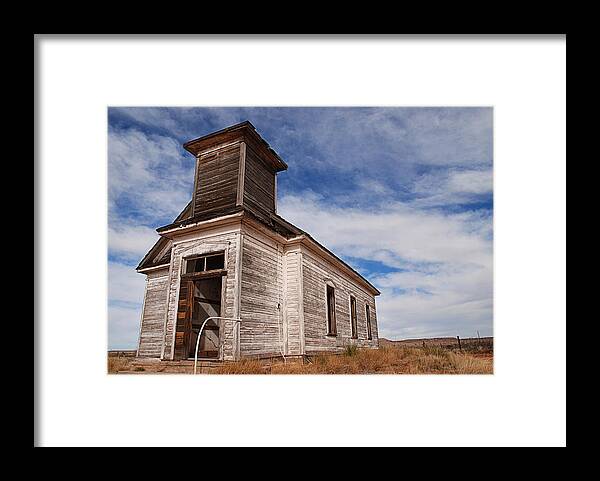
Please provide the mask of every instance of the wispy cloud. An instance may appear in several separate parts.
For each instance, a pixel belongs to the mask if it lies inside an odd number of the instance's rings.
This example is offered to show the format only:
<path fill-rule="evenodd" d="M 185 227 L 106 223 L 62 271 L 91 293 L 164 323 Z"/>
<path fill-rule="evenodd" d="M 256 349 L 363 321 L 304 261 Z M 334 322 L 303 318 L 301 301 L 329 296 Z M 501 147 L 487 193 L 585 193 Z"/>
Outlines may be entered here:
<path fill-rule="evenodd" d="M 492 169 L 489 167 L 480 169 L 444 169 L 425 174 L 416 179 L 412 188 L 414 195 L 413 204 L 420 207 L 437 206 L 465 205 L 490 200 L 492 196 Z"/>
<path fill-rule="evenodd" d="M 108 267 L 109 280 L 108 287 L 108 343 L 110 349 L 128 349 L 135 348 L 137 344 L 145 284 L 144 276 L 139 274 L 129 265 L 117 262 L 109 262 Z"/>
<path fill-rule="evenodd" d="M 132 260 L 132 262 L 139 261 L 158 239 L 155 229 L 143 225 L 135 226 L 129 225 L 124 222 L 120 225 L 115 222 L 114 225 L 109 226 L 108 243 L 109 251 L 112 255 Z"/>
<path fill-rule="evenodd" d="M 109 210 L 108 254 L 110 259 L 109 268 L 109 348 L 132 348 L 136 347 L 144 290 L 144 276 L 137 273 L 134 268 L 144 255 L 158 239 L 156 228 L 169 222 L 180 212 L 189 200 L 193 183 L 193 162 L 182 149 L 180 143 L 172 137 L 145 132 L 131 126 L 124 128 L 115 128 L 111 125 L 108 138 Z"/>
<path fill-rule="evenodd" d="M 399 262 L 404 259 L 414 262 L 438 263 L 443 262 L 482 262 L 489 259 L 491 245 L 491 241 L 488 237 L 490 220 L 488 216 L 478 212 L 466 212 L 453 214 L 415 209 L 409 205 L 401 203 L 382 205 L 374 205 L 372 209 L 367 210 L 337 207 L 328 203 L 326 198 L 317 198 L 314 194 L 302 195 L 285 195 L 280 202 L 280 212 L 289 219 L 340 254 L 368 259 L 371 252 L 386 251 L 394 254 Z"/>
<path fill-rule="evenodd" d="M 108 145 L 109 172 L 109 215 L 115 220 L 114 225 L 130 218 L 141 224 L 158 224 L 172 220 L 187 203 L 191 195 L 194 165 L 193 158 L 186 154 L 175 139 L 163 136 L 147 134 L 135 129 L 118 130 L 110 129 Z"/>
<path fill-rule="evenodd" d="M 144 276 L 139 274 L 130 266 L 117 262 L 109 262 L 108 267 L 108 272 L 110 280 L 108 288 L 108 294 L 112 303 L 127 304 L 131 305 L 128 307 L 134 308 L 140 306 L 142 302 L 145 284 Z"/>
<path fill-rule="evenodd" d="M 112 305 L 109 302 L 108 313 L 109 322 L 108 327 L 108 345 L 109 349 L 133 349 L 137 348 L 140 322 L 140 315 L 141 311 L 140 307 Z"/>

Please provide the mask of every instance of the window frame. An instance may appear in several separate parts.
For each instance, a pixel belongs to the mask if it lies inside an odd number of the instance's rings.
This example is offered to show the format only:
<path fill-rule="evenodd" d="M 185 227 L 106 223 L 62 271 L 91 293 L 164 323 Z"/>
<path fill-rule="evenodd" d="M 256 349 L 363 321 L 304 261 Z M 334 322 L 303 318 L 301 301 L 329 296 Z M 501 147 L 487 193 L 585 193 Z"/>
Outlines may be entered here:
<path fill-rule="evenodd" d="M 183 268 L 184 274 L 195 274 L 205 272 L 205 256 L 199 255 L 195 256 L 192 256 L 188 258 L 185 258 L 185 260 Z M 197 262 L 200 258 L 204 260 L 204 267 L 203 269 L 199 271 L 195 270 L 191 271 L 188 270 L 188 266 L 191 261 L 193 261 Z"/>
<path fill-rule="evenodd" d="M 326 297 L 326 301 L 325 305 L 326 309 L 326 335 L 330 337 L 337 337 L 337 322 L 336 317 L 335 286 L 330 283 L 326 283 L 325 293 Z M 331 291 L 331 302 L 330 299 L 330 289 Z"/>
<path fill-rule="evenodd" d="M 183 267 L 182 265 L 183 270 L 182 275 L 193 275 L 218 272 L 225 270 L 225 263 L 226 259 L 224 251 L 220 251 L 203 254 L 199 254 L 184 258 Z M 210 257 L 216 257 L 219 256 L 223 256 L 223 263 L 222 267 L 208 270 L 207 267 L 207 259 Z M 199 259 L 203 259 L 203 269 L 199 271 L 197 270 L 192 271 L 188 271 L 188 264 L 192 261 L 198 261 Z"/>
<path fill-rule="evenodd" d="M 349 299 L 349 313 L 351 332 L 351 339 L 359 339 L 358 330 L 358 322 L 357 307 L 357 303 L 356 296 L 350 294 Z"/>
<path fill-rule="evenodd" d="M 365 302 L 365 319 L 367 334 L 367 340 L 373 340 L 372 331 L 371 309 L 368 302 Z"/>
<path fill-rule="evenodd" d="M 205 256 L 204 255 L 205 261 L 205 266 L 204 264 L 205 270 L 202 272 L 210 272 L 217 271 L 225 269 L 225 261 L 226 261 L 225 257 L 225 253 L 224 251 L 222 252 L 215 253 L 213 254 L 209 254 Z M 212 257 L 216 257 L 218 256 L 223 256 L 223 262 L 222 267 L 214 269 L 207 269 L 208 262 L 208 258 Z"/>

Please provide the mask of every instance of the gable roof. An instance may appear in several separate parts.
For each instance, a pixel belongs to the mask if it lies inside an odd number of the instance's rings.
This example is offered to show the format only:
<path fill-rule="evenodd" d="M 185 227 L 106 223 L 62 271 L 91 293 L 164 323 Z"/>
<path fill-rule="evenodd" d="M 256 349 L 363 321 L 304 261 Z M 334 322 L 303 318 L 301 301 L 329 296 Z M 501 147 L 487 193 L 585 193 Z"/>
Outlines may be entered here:
<path fill-rule="evenodd" d="M 170 247 L 161 255 L 160 255 L 171 242 L 168 238 L 160 237 L 153 246 L 142 259 L 136 268 L 137 271 L 150 268 L 170 263 L 171 251 Z M 175 219 L 174 222 L 178 222 L 190 217 L 192 210 L 192 203 L 191 199 L 185 207 Z"/>
<path fill-rule="evenodd" d="M 160 237 L 153 246 L 142 259 L 136 268 L 137 271 L 152 268 L 169 263 L 171 252 L 170 246 L 162 256 L 158 256 L 171 242 L 168 238 Z"/>

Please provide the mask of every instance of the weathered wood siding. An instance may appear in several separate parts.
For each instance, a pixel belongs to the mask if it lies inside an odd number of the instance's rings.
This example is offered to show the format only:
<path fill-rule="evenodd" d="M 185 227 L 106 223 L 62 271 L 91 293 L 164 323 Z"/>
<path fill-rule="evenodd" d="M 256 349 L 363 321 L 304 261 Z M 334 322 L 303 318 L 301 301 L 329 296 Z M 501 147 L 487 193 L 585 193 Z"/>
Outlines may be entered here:
<path fill-rule="evenodd" d="M 374 297 L 341 270 L 314 253 L 298 246 L 288 246 L 245 224 L 242 230 L 238 227 L 225 228 L 226 232 L 212 234 L 208 232 L 190 236 L 190 240 L 179 240 L 174 243 L 171 267 L 152 272 L 148 275 L 139 344 L 139 356 L 171 359 L 185 354 L 176 350 L 175 339 L 179 318 L 185 318 L 185 311 L 180 309 L 181 299 L 186 297 L 185 287 L 180 285 L 183 261 L 187 257 L 221 251 L 226 253 L 224 285 L 221 315 L 227 317 L 240 317 L 244 320 L 239 327 L 230 322 L 223 322 L 221 332 L 223 347 L 219 357 L 223 359 L 259 356 L 295 355 L 341 350 L 350 343 L 363 347 L 378 347 L 377 315 Z M 327 336 L 326 281 L 334 282 L 335 291 L 337 337 Z M 358 339 L 351 339 L 350 294 L 356 298 Z M 372 340 L 367 340 L 366 304 L 370 305 Z M 241 261 L 241 276 L 238 281 L 237 257 Z M 179 337 L 185 331 L 179 328 Z M 240 242 L 243 247 L 238 255 Z M 236 298 L 239 291 L 239 306 Z"/>
<path fill-rule="evenodd" d="M 200 155 L 198 160 L 196 186 L 194 198 L 194 214 L 196 215 L 219 211 L 236 205 L 240 152 L 240 142 Z"/>
<path fill-rule="evenodd" d="M 275 213 L 275 177 L 275 173 L 253 148 L 245 143 L 238 142 L 232 145 L 225 145 L 221 147 L 200 155 L 197 162 L 195 192 L 193 202 L 195 215 L 216 213 L 240 204 L 266 214 Z"/>
<path fill-rule="evenodd" d="M 246 146 L 245 168 L 244 191 L 244 204 L 252 208 L 260 210 L 267 213 L 275 212 L 275 173 L 260 158 L 250 146 Z"/>
<path fill-rule="evenodd" d="M 354 344 L 360 347 L 378 348 L 378 335 L 376 313 L 374 297 L 348 277 L 317 256 L 307 251 L 302 251 L 302 279 L 305 346 L 306 354 L 329 351 L 339 351 L 349 344 Z M 326 284 L 328 280 L 334 283 L 335 289 L 335 301 L 337 336 L 327 336 L 327 315 Z M 357 303 L 357 317 L 358 339 L 352 339 L 350 312 L 350 295 L 355 296 Z M 367 330 L 365 306 L 366 302 L 370 305 L 371 312 L 372 340 L 367 340 Z"/>
<path fill-rule="evenodd" d="M 168 276 L 168 268 L 166 268 L 150 272 L 147 276 L 142 316 L 138 352 L 138 356 L 143 357 L 159 357 L 161 354 L 163 339 L 165 315 L 167 310 Z"/>
<path fill-rule="evenodd" d="M 248 227 L 244 227 L 244 236 L 242 254 L 242 268 L 240 309 L 242 321 L 240 329 L 240 351 L 241 357 L 280 355 L 283 348 L 283 284 L 282 249 L 277 243 Z"/>
<path fill-rule="evenodd" d="M 304 342 L 301 322 L 300 309 L 302 305 L 301 300 L 300 286 L 301 272 L 301 258 L 300 249 L 286 252 L 283 259 L 284 269 L 284 287 L 285 299 L 284 306 L 287 348 L 286 355 L 299 355 L 303 353 L 303 346 Z"/>
<path fill-rule="evenodd" d="M 236 254 L 238 242 L 238 228 L 228 228 L 229 232 L 212 235 L 208 232 L 200 234 L 189 240 L 182 240 L 174 243 L 170 275 L 168 279 L 168 304 L 163 357 L 165 359 L 173 359 L 175 353 L 174 348 L 175 332 L 177 324 L 177 317 L 180 294 L 180 283 L 183 263 L 185 258 L 220 251 L 225 251 L 225 267 L 227 274 L 223 279 L 224 287 L 221 310 L 221 317 L 236 317 L 237 313 L 235 308 L 236 288 L 236 277 L 238 273 L 236 267 Z M 234 353 L 234 324 L 230 322 L 223 322 L 221 333 L 224 345 L 220 358 L 225 359 L 233 359 Z"/>

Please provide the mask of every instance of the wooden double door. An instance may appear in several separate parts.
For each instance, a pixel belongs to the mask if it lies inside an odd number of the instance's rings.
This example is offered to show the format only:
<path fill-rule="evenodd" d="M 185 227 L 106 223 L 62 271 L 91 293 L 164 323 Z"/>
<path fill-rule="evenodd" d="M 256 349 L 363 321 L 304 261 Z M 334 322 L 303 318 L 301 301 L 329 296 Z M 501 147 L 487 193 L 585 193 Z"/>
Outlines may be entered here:
<path fill-rule="evenodd" d="M 182 278 L 181 282 L 178 308 L 175 349 L 175 359 L 193 358 L 199 333 L 202 325 L 207 318 L 221 315 L 222 281 L 224 277 L 218 276 L 200 277 Z M 205 325 L 200 338 L 198 353 L 198 358 L 218 358 L 220 349 L 220 320 L 211 318 Z"/>

